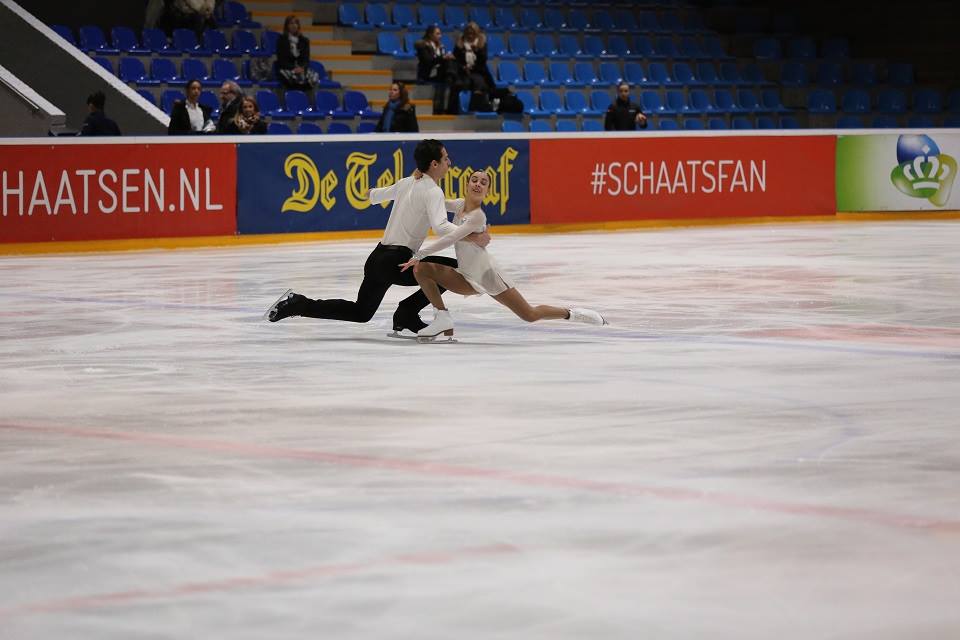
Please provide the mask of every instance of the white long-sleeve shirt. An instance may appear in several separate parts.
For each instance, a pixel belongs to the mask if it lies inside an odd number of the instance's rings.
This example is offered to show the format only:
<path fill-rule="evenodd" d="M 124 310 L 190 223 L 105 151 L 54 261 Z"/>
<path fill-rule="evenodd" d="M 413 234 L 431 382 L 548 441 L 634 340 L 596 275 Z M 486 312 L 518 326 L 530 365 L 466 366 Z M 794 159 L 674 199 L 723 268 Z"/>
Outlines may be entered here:
<path fill-rule="evenodd" d="M 412 176 L 404 178 L 389 187 L 370 189 L 369 201 L 374 205 L 390 200 L 394 201 L 381 244 L 386 245 L 400 245 L 408 247 L 415 253 L 419 250 L 430 228 L 440 236 L 455 232 L 460 228 L 447 219 L 446 204 L 443 192 L 433 179 L 426 175 L 416 181 Z"/>

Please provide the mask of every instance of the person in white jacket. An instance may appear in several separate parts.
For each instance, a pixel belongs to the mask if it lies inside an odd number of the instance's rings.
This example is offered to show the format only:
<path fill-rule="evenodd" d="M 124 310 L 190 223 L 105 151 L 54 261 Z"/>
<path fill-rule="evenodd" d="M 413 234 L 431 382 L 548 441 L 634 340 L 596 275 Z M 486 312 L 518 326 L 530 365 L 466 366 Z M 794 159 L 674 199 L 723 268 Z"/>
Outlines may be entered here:
<path fill-rule="evenodd" d="M 447 209 L 455 213 L 453 223 L 459 229 L 444 235 L 428 246 L 418 251 L 400 267 L 404 273 L 412 267 L 416 280 L 436 310 L 435 321 L 417 333 L 419 338 L 429 340 L 441 334 L 453 336 L 454 324 L 440 294 L 440 286 L 462 295 L 487 294 L 527 322 L 551 319 L 563 319 L 597 325 L 607 324 L 606 320 L 596 311 L 580 308 L 566 308 L 548 305 L 530 305 L 519 292 L 514 283 L 500 268 L 486 249 L 464 240 L 470 234 L 485 232 L 487 223 L 481 204 L 490 187 L 491 179 L 487 173 L 477 171 L 469 175 L 467 193 L 464 199 L 445 201 Z M 452 245 L 456 248 L 457 266 L 425 261 L 431 255 Z"/>
<path fill-rule="evenodd" d="M 459 231 L 459 227 L 448 221 L 443 190 L 437 185 L 450 167 L 449 154 L 438 140 L 423 140 L 415 147 L 414 156 L 417 167 L 422 176 L 404 178 L 389 187 L 370 189 L 369 199 L 372 204 L 393 200 L 393 205 L 382 240 L 369 255 L 364 266 L 364 276 L 355 301 L 336 299 L 314 300 L 288 290 L 269 308 L 264 317 L 273 323 L 292 316 L 300 316 L 363 323 L 368 322 L 378 309 L 387 290 L 393 285 L 418 286 L 413 273 L 402 271 L 399 266 L 419 250 L 431 228 L 440 236 Z M 429 303 L 421 289 L 400 303 L 393 317 L 393 327 L 396 332 L 407 330 L 416 333 L 427 325 L 419 318 L 419 311 Z M 489 234 L 483 232 L 464 239 L 485 247 L 489 241 Z M 430 262 L 456 268 L 456 259 L 435 256 Z"/>

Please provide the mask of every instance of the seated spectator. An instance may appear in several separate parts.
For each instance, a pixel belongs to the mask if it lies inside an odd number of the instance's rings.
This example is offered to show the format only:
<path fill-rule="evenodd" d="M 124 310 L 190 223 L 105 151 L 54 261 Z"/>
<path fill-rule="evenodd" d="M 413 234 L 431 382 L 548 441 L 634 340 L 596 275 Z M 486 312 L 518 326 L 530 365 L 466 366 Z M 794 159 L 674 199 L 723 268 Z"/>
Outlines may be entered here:
<path fill-rule="evenodd" d="M 230 122 L 238 113 L 242 99 L 244 95 L 238 84 L 232 80 L 227 80 L 222 83 L 220 91 L 221 110 L 216 129 L 217 133 L 226 133 L 226 129 Z"/>
<path fill-rule="evenodd" d="M 185 86 L 186 100 L 178 100 L 174 102 L 170 116 L 170 121 L 168 127 L 168 135 L 175 135 L 209 133 L 214 132 L 216 128 L 211 118 L 212 108 L 198 103 L 199 96 L 201 92 L 201 82 L 196 79 L 190 79 Z"/>
<path fill-rule="evenodd" d="M 253 97 L 246 96 L 241 99 L 240 107 L 234 118 L 230 120 L 226 127 L 225 133 L 233 135 L 260 134 L 267 134 L 267 124 L 261 119 L 259 105 Z"/>
<path fill-rule="evenodd" d="M 433 114 L 439 114 L 445 113 L 446 109 L 445 99 L 451 74 L 455 68 L 453 54 L 446 51 L 441 39 L 441 29 L 436 25 L 431 25 L 426 28 L 423 39 L 416 41 L 414 45 L 418 61 L 417 70 L 417 82 L 425 84 L 433 84 L 434 88 L 433 105 Z"/>
<path fill-rule="evenodd" d="M 217 25 L 214 18 L 215 0 L 164 0 L 165 7 L 159 22 L 161 28 L 170 36 L 175 28 L 181 28 L 191 29 L 196 32 L 198 40 L 202 38 L 202 34 L 205 29 L 215 29 Z"/>
<path fill-rule="evenodd" d="M 466 90 L 471 91 L 470 109 L 474 111 L 492 111 L 490 96 L 495 84 L 487 65 L 487 48 L 486 37 L 477 23 L 470 21 L 465 27 L 462 33 L 457 39 L 453 53 L 456 61 L 456 79 L 451 89 L 450 99 L 448 101 L 448 113 L 459 114 L 459 91 Z"/>
<path fill-rule="evenodd" d="M 605 116 L 604 129 L 608 131 L 632 131 L 641 128 L 645 129 L 647 125 L 647 117 L 643 114 L 641 106 L 631 101 L 629 83 L 621 82 L 618 86 L 618 92 L 617 99 L 610 105 Z"/>
<path fill-rule="evenodd" d="M 290 15 L 285 19 L 283 33 L 278 39 L 276 54 L 279 79 L 287 88 L 305 90 L 312 90 L 319 82 L 319 74 L 309 67 L 310 55 L 310 40 L 301 33 L 301 27 L 299 19 L 294 15 Z"/>
<path fill-rule="evenodd" d="M 389 91 L 388 100 L 384 106 L 380 119 L 374 132 L 418 132 L 419 128 L 416 116 L 415 106 L 410 102 L 407 88 L 402 82 L 393 82 Z"/>
<path fill-rule="evenodd" d="M 80 135 L 85 136 L 118 136 L 122 135 L 116 122 L 106 116 L 104 111 L 105 103 L 105 95 L 101 90 L 89 95 L 86 101 L 89 113 L 84 122 L 81 130 Z"/>

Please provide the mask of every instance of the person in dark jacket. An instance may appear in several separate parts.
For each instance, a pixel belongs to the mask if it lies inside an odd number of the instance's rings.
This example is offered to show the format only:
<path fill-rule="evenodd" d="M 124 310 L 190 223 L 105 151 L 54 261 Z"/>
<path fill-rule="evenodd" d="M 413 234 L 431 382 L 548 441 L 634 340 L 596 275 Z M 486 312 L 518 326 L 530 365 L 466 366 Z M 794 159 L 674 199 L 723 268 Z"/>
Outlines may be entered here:
<path fill-rule="evenodd" d="M 236 115 L 227 125 L 225 129 L 225 133 L 231 135 L 262 134 L 267 134 L 267 124 L 261 119 L 259 105 L 253 97 L 246 96 L 241 99 L 240 107 Z"/>
<path fill-rule="evenodd" d="M 229 123 L 237 116 L 243 96 L 243 92 L 237 83 L 232 80 L 225 80 L 222 84 L 220 91 L 221 110 L 216 129 L 216 133 L 225 133 Z"/>
<path fill-rule="evenodd" d="M 89 95 L 86 101 L 89 113 L 84 122 L 81 130 L 80 135 L 85 136 L 118 136 L 122 135 L 117 123 L 104 114 L 105 96 L 101 90 Z"/>
<path fill-rule="evenodd" d="M 294 15 L 290 15 L 285 19 L 283 33 L 277 40 L 276 56 L 279 79 L 287 88 L 305 90 L 312 90 L 319 82 L 319 74 L 309 67 L 310 57 L 310 40 L 301 33 L 301 27 L 299 19 Z"/>
<path fill-rule="evenodd" d="M 442 41 L 440 28 L 436 25 L 430 25 L 426 28 L 423 38 L 415 42 L 414 46 L 418 60 L 417 71 L 417 82 L 423 84 L 430 84 L 434 85 L 433 114 L 443 114 L 446 110 L 446 97 L 449 83 L 454 64 L 453 53 L 446 51 Z"/>
<path fill-rule="evenodd" d="M 416 116 L 415 106 L 410 102 L 407 87 L 401 82 L 394 82 L 391 86 L 387 102 L 384 106 L 380 119 L 375 129 L 376 132 L 418 132 L 419 128 Z"/>
<path fill-rule="evenodd" d="M 186 100 L 178 100 L 174 102 L 170 116 L 170 121 L 168 127 L 168 135 L 184 135 L 204 133 L 209 133 L 215 131 L 215 126 L 211 118 L 212 109 L 208 106 L 199 104 L 198 100 L 201 92 L 201 82 L 196 79 L 190 79 L 185 86 Z"/>
<path fill-rule="evenodd" d="M 638 128 L 646 129 L 647 125 L 647 119 L 640 106 L 630 100 L 630 86 L 625 82 L 618 84 L 618 95 L 616 100 L 607 110 L 604 122 L 604 129 L 608 131 L 632 131 Z"/>
<path fill-rule="evenodd" d="M 491 94 L 496 85 L 487 65 L 487 47 L 486 36 L 477 23 L 472 21 L 467 23 L 457 40 L 453 51 L 456 62 L 456 81 L 448 101 L 448 113 L 455 114 L 460 112 L 459 91 L 467 90 L 471 92 L 470 110 L 491 111 Z"/>

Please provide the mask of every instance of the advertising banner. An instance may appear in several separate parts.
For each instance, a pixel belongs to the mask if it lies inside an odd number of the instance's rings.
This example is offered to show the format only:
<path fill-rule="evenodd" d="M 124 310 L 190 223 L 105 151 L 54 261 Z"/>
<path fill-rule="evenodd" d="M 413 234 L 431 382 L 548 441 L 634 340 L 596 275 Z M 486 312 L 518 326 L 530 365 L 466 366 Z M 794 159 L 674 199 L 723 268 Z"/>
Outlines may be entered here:
<path fill-rule="evenodd" d="M 732 217 L 834 215 L 835 140 L 833 136 L 786 137 L 768 136 L 720 136 L 716 137 L 679 137 L 531 140 L 531 222 L 535 224 L 580 223 L 627 220 Z"/>
<path fill-rule="evenodd" d="M 886 134 L 839 137 L 837 145 L 837 207 L 839 211 L 851 212 L 943 210 L 960 210 L 960 194 L 952 191 L 957 169 L 957 159 L 960 155 L 960 134 L 936 133 L 932 135 L 906 135 Z"/>
<path fill-rule="evenodd" d="M 385 227 L 392 203 L 371 206 L 365 198 L 369 188 L 389 186 L 415 170 L 413 154 L 417 141 L 378 142 L 358 140 L 349 142 L 314 142 L 274 144 L 241 143 L 238 148 L 238 231 L 242 234 L 284 233 L 381 229 Z M 474 171 L 486 171 L 492 178 L 489 195 L 484 201 L 484 209 L 490 224 L 529 224 L 529 156 L 527 140 L 503 140 L 499 141 L 444 141 L 452 165 L 441 185 L 448 199 L 461 197 L 465 190 L 469 174 Z"/>
<path fill-rule="evenodd" d="M 233 235 L 236 231 L 236 150 L 233 144 L 184 145 L 172 144 L 149 145 L 145 144 L 0 146 L 0 243 Z"/>

